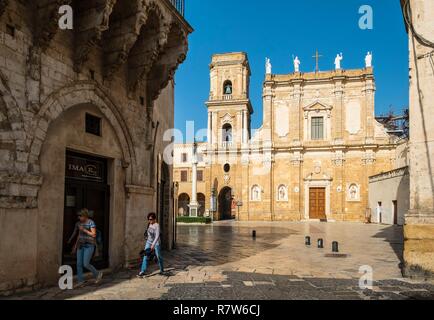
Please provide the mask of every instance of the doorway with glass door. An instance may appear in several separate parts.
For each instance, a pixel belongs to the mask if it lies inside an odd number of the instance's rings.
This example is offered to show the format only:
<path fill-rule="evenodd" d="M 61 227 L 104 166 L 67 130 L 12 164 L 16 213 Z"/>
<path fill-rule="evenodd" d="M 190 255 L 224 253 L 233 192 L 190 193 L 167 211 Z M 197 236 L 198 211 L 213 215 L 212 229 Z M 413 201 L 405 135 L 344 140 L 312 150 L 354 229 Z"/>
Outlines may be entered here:
<path fill-rule="evenodd" d="M 97 227 L 97 237 L 96 241 L 97 245 L 92 262 L 95 267 L 99 269 L 103 269 L 109 267 L 109 211 L 110 188 L 107 182 L 107 160 L 73 152 L 67 151 L 66 157 L 65 188 L 64 220 L 63 227 L 63 243 L 62 264 L 71 266 L 75 271 L 76 263 L 76 257 L 73 251 L 73 247 L 77 239 L 78 231 L 77 232 L 78 212 L 85 208 L 89 210 L 89 216 L 95 223 Z"/>

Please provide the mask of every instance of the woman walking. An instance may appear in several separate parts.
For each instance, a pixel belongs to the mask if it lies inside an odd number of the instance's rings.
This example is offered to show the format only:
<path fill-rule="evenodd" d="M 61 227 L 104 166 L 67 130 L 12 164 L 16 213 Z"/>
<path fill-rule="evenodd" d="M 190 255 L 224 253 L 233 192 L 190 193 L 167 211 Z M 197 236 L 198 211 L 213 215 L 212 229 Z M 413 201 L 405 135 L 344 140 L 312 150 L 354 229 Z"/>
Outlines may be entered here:
<path fill-rule="evenodd" d="M 148 268 L 148 264 L 154 254 L 157 257 L 160 270 L 160 274 L 164 273 L 163 259 L 161 253 L 161 244 L 160 231 L 160 227 L 156 220 L 156 213 L 149 213 L 147 218 L 149 223 L 147 230 L 144 235 L 148 237 L 147 238 L 145 248 L 145 255 L 143 259 L 141 270 L 138 276 L 140 277 L 144 277 Z"/>
<path fill-rule="evenodd" d="M 84 285 L 83 267 L 92 272 L 95 279 L 95 283 L 97 284 L 101 281 L 103 274 L 102 272 L 98 272 L 94 266 L 90 264 L 90 262 L 94 254 L 96 246 L 96 239 L 97 235 L 96 226 L 95 222 L 89 218 L 89 211 L 86 209 L 82 209 L 79 214 L 79 233 L 76 244 L 77 256 L 77 273 L 78 283 L 76 287 L 80 287 Z"/>

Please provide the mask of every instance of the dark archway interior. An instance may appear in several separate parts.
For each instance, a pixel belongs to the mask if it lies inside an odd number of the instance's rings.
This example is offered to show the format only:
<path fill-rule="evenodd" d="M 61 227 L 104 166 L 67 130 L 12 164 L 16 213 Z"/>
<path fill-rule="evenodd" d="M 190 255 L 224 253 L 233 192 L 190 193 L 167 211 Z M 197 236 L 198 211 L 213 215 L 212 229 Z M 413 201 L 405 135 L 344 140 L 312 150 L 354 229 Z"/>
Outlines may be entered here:
<path fill-rule="evenodd" d="M 198 213 L 200 217 L 203 217 L 205 213 L 206 203 L 206 196 L 202 193 L 198 193 L 197 195 L 197 199 L 199 203 L 200 207 L 199 206 L 199 211 Z"/>
<path fill-rule="evenodd" d="M 223 91 L 225 95 L 231 95 L 233 92 L 232 82 L 229 80 L 228 80 L 224 82 Z"/>
<path fill-rule="evenodd" d="M 232 142 L 232 126 L 229 124 L 225 124 L 222 129 L 223 133 L 223 142 Z"/>
<path fill-rule="evenodd" d="M 190 198 L 188 194 L 184 193 L 182 193 L 178 198 L 178 216 L 188 216 L 189 212 L 189 208 L 188 206 L 190 203 Z"/>
<path fill-rule="evenodd" d="M 229 187 L 224 187 L 220 192 L 218 202 L 219 206 L 218 208 L 219 212 L 219 216 L 221 220 L 229 220 L 233 218 L 232 213 L 232 189 Z"/>

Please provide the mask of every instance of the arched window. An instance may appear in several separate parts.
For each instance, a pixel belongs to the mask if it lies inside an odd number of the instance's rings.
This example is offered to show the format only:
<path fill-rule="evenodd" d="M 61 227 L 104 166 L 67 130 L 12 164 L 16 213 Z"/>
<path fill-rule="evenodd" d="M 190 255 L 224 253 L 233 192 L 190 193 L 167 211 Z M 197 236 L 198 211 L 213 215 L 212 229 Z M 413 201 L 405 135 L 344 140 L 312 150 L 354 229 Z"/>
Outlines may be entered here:
<path fill-rule="evenodd" d="M 261 188 L 257 185 L 253 185 L 251 189 L 251 201 L 261 201 Z"/>
<path fill-rule="evenodd" d="M 232 142 L 232 126 L 228 123 L 224 125 L 222 129 L 223 132 L 222 135 L 223 142 L 229 143 Z"/>
<path fill-rule="evenodd" d="M 226 80 L 224 83 L 223 87 L 223 91 L 224 95 L 232 95 L 233 91 L 232 82 L 230 80 Z"/>
<path fill-rule="evenodd" d="M 358 185 L 354 183 L 348 186 L 348 201 L 359 201 L 360 199 L 360 189 Z"/>
<path fill-rule="evenodd" d="M 190 197 L 188 194 L 184 193 L 178 196 L 178 216 L 187 216 L 189 215 L 189 211 Z"/>
<path fill-rule="evenodd" d="M 206 196 L 202 193 L 198 193 L 197 196 L 197 201 L 198 201 L 200 206 L 199 208 L 198 215 L 199 217 L 203 217 L 205 213 L 206 205 Z"/>
<path fill-rule="evenodd" d="M 278 188 L 277 200 L 280 201 L 286 201 L 288 200 L 288 196 L 287 187 L 284 185 L 280 185 Z"/>

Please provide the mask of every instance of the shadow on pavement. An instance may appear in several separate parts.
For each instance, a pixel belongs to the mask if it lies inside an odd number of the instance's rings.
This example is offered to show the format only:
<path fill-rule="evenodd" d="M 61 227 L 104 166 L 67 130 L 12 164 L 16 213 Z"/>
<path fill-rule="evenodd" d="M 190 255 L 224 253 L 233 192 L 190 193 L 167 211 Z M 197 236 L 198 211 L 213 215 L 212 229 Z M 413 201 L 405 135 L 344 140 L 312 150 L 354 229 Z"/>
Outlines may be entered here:
<path fill-rule="evenodd" d="M 296 276 L 278 275 L 273 275 L 239 272 L 225 272 L 226 280 L 222 282 L 211 282 L 195 284 L 174 284 L 170 286 L 168 293 L 163 295 L 161 299 L 167 300 L 289 300 L 403 300 L 413 299 L 420 300 L 429 300 L 434 299 L 434 286 L 427 284 L 412 284 L 397 280 L 388 280 L 375 282 L 372 290 L 363 290 L 359 288 L 358 279 L 307 278 L 301 278 Z"/>
<path fill-rule="evenodd" d="M 375 235 L 372 237 L 376 238 L 380 238 L 389 243 L 389 244 L 393 250 L 400 262 L 400 268 L 403 264 L 403 241 L 404 243 L 403 227 L 401 226 L 390 226 L 383 229 Z"/>
<path fill-rule="evenodd" d="M 299 234 L 298 232 L 290 229 L 273 226 L 250 227 L 242 226 L 215 226 L 211 225 L 205 226 L 196 225 L 192 226 L 184 225 L 178 228 L 177 250 L 168 255 L 173 254 L 179 256 L 180 263 L 188 265 L 200 265 L 213 266 L 238 261 L 259 254 L 263 251 L 275 248 L 279 245 L 278 241 L 293 235 Z M 254 229 L 256 232 L 256 238 L 251 237 Z M 182 265 L 175 265 L 175 267 L 182 267 Z"/>

